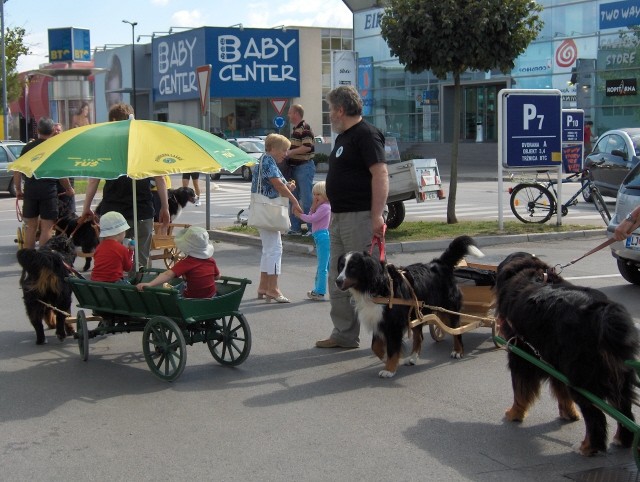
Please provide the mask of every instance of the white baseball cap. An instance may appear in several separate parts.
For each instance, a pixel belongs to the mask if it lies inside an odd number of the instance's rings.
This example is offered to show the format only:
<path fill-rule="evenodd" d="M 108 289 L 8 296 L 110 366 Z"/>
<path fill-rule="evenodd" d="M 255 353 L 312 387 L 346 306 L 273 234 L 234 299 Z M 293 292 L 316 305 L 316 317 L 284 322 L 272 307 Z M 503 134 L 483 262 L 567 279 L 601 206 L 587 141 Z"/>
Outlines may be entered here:
<path fill-rule="evenodd" d="M 212 257 L 214 252 L 214 248 L 209 241 L 209 234 L 204 228 L 196 226 L 192 226 L 182 230 L 175 236 L 175 244 L 178 250 L 187 255 L 200 259 L 207 259 Z"/>
<path fill-rule="evenodd" d="M 113 236 L 121 233 L 127 231 L 130 227 L 122 214 L 114 211 L 110 211 L 101 216 L 99 224 L 100 228 L 100 236 L 103 237 Z"/>

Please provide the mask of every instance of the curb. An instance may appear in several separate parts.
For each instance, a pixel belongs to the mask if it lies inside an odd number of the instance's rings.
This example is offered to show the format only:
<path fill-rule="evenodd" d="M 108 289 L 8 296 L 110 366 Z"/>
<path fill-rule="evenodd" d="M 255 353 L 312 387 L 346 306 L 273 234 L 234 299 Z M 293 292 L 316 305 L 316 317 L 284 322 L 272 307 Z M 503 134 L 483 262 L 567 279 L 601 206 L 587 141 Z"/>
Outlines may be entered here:
<path fill-rule="evenodd" d="M 517 244 L 529 242 L 540 242 L 548 240 L 555 240 L 600 237 L 606 237 L 606 229 L 595 229 L 591 230 L 571 231 L 556 233 L 536 233 L 512 235 L 474 236 L 479 248 L 504 244 Z M 391 254 L 406 253 L 412 253 L 444 250 L 452 240 L 443 238 L 431 240 L 391 243 L 386 244 L 386 251 Z M 210 238 L 215 241 L 226 242 L 243 245 L 262 247 L 260 238 L 247 234 L 235 233 L 214 229 L 209 231 Z M 286 253 L 308 255 L 314 255 L 314 246 L 283 240 L 283 251 Z"/>

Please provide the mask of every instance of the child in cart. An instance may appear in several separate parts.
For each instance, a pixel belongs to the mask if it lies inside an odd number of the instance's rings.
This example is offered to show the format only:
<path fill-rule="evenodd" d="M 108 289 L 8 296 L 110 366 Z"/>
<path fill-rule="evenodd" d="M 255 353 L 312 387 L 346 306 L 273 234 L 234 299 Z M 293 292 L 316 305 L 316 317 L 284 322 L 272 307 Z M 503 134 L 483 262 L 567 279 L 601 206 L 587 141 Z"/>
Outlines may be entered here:
<path fill-rule="evenodd" d="M 182 294 L 183 298 L 210 298 L 216 296 L 216 286 L 215 281 L 220 278 L 220 272 L 213 257 L 214 249 L 209 240 L 208 232 L 202 227 L 192 226 L 180 231 L 175 237 L 175 244 L 177 249 L 187 256 L 183 259 L 177 262 L 172 268 L 165 271 L 149 282 L 139 283 L 135 286 L 141 291 L 148 287 L 161 286 L 178 276 L 184 279 Z"/>
<path fill-rule="evenodd" d="M 326 185 L 324 181 L 315 183 L 312 189 L 313 201 L 309 214 L 305 214 L 298 210 L 293 212 L 296 216 L 306 223 L 311 224 L 312 228 L 312 234 L 316 246 L 317 260 L 317 267 L 314 288 L 306 293 L 309 300 L 320 301 L 324 300 L 327 289 L 327 282 L 330 252 L 329 226 L 331 217 L 331 208 L 326 193 Z"/>
<path fill-rule="evenodd" d="M 98 245 L 94 254 L 94 267 L 90 278 L 94 281 L 108 282 L 129 283 L 124 274 L 132 269 L 133 265 L 134 249 L 133 245 L 130 240 L 125 241 L 125 233 L 130 227 L 122 214 L 114 211 L 110 211 L 101 216 L 99 224 L 101 241 Z"/>

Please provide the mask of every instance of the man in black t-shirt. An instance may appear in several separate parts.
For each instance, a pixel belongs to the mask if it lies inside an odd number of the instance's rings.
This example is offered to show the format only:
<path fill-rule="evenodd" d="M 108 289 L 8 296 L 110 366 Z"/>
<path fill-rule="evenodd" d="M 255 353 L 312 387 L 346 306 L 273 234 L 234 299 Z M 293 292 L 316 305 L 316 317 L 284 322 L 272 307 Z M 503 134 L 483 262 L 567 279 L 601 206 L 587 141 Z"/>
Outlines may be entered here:
<path fill-rule="evenodd" d="M 23 218 L 25 226 L 24 248 L 35 248 L 37 230 L 40 225 L 39 246 L 43 246 L 51 237 L 54 225 L 58 217 L 58 179 L 37 179 L 33 177 L 24 177 L 24 190 L 22 185 L 23 176 L 20 172 L 14 171 L 13 180 L 16 191 L 17 198 L 23 200 Z M 24 146 L 21 152 L 21 157 L 54 135 L 54 121 L 49 118 L 41 118 L 37 124 L 38 138 Z M 72 196 L 76 195 L 68 178 L 61 178 L 60 182 L 67 196 Z"/>
<path fill-rule="evenodd" d="M 385 159 L 385 142 L 383 134 L 375 127 L 362 119 L 362 101 L 356 89 L 351 86 L 341 86 L 329 92 L 327 98 L 330 108 L 330 119 L 332 128 L 338 135 L 329 158 L 329 169 L 326 180 L 326 191 L 331 205 L 330 246 L 329 290 L 331 298 L 331 317 L 334 327 L 329 338 L 317 341 L 316 346 L 320 348 L 355 348 L 359 346 L 360 326 L 348 292 L 339 290 L 332 281 L 338 276 L 337 265 L 339 256 L 350 251 L 369 250 L 374 235 L 382 238 L 384 223 L 383 215 L 388 193 L 388 174 Z"/>

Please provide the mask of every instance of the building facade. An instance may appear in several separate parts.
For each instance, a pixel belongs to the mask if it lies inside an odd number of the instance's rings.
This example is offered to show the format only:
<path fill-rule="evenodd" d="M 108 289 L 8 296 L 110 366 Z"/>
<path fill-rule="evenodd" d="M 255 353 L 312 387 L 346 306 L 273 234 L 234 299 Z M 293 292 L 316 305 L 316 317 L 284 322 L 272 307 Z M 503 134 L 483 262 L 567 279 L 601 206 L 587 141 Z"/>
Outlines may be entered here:
<path fill-rule="evenodd" d="M 579 0 L 541 0 L 543 28 L 538 37 L 516 61 L 512 72 L 467 72 L 462 76 L 463 104 L 460 119 L 453 119 L 453 79 L 439 80 L 430 72 L 415 74 L 407 73 L 390 51 L 381 35 L 380 22 L 384 11 L 375 0 L 343 0 L 354 14 L 354 48 L 358 54 L 359 86 L 365 102 L 365 117 L 386 133 L 404 143 L 452 143 L 453 122 L 460 122 L 461 141 L 497 143 L 497 93 L 504 88 L 543 89 L 559 89 L 562 93 L 563 108 L 585 109 L 585 119 L 594 121 L 596 134 L 613 128 L 639 125 L 637 81 L 640 72 L 640 3 L 636 0 L 611 1 Z"/>
<path fill-rule="evenodd" d="M 151 43 L 135 45 L 136 93 L 135 105 L 138 117 L 203 127 L 213 132 L 222 132 L 228 137 L 242 137 L 267 134 L 273 132 L 290 133 L 286 111 L 294 103 L 301 103 L 305 109 L 305 118 L 319 135 L 330 136 L 328 107 L 323 100 L 331 81 L 331 50 L 353 50 L 352 30 L 308 27 L 284 27 L 269 29 L 203 27 L 167 35 L 153 36 Z M 94 58 L 96 67 L 105 69 L 105 74 L 96 77 L 95 90 L 97 122 L 106 120 L 109 106 L 118 101 L 133 102 L 131 45 L 96 51 Z M 211 64 L 208 105 L 204 127 L 200 104 L 200 88 L 195 69 Z"/>

